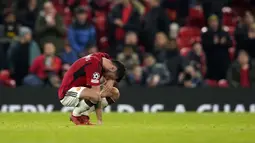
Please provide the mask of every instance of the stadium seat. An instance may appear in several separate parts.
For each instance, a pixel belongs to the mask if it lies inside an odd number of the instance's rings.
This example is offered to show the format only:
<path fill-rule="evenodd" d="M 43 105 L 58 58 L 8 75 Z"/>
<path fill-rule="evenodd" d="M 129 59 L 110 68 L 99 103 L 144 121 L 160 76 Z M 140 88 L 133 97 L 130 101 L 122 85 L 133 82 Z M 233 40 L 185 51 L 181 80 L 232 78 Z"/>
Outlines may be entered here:
<path fill-rule="evenodd" d="M 95 21 L 95 26 L 98 31 L 105 31 L 106 29 L 106 14 L 104 12 L 96 11 L 95 14 L 95 19 L 94 23 Z"/>
<path fill-rule="evenodd" d="M 189 11 L 189 17 L 192 18 L 196 18 L 200 19 L 204 17 L 203 12 L 201 8 L 193 7 L 195 8 L 190 8 Z"/>
<path fill-rule="evenodd" d="M 237 24 L 237 18 L 233 17 L 225 16 L 223 16 L 223 25 L 230 26 L 236 26 Z"/>
<path fill-rule="evenodd" d="M 72 22 L 72 14 L 70 10 L 71 9 L 66 8 L 64 12 L 64 18 L 63 16 L 64 24 L 68 27 Z"/>
<path fill-rule="evenodd" d="M 7 80 L 10 78 L 10 71 L 8 70 L 4 70 L 0 71 L 0 80 L 4 80 L 2 81 Z"/>
<path fill-rule="evenodd" d="M 186 47 L 191 47 L 193 42 L 194 41 L 190 38 L 177 38 L 177 44 L 180 49 Z"/>
<path fill-rule="evenodd" d="M 235 47 L 231 47 L 230 49 L 229 47 L 228 53 L 229 51 L 229 56 L 231 61 L 233 61 L 235 56 Z"/>
<path fill-rule="evenodd" d="M 205 22 L 203 12 L 201 8 L 190 8 L 189 11 L 188 23 L 187 21 L 188 25 L 198 27 L 200 28 L 204 26 L 205 24 Z"/>
<path fill-rule="evenodd" d="M 185 27 L 181 27 L 179 33 L 179 37 L 182 38 L 187 38 L 190 37 L 188 38 L 193 37 L 200 37 L 200 35 L 201 33 L 199 28 L 195 27 L 183 26 Z"/>
<path fill-rule="evenodd" d="M 232 9 L 233 8 L 228 7 L 224 7 L 223 9 L 222 7 L 223 19 L 223 25 L 230 26 L 236 26 L 237 22 L 237 17 Z"/>
<path fill-rule="evenodd" d="M 229 32 L 231 36 L 234 36 L 235 28 L 234 26 L 229 26 Z"/>
<path fill-rule="evenodd" d="M 194 36 L 196 37 L 190 37 L 180 38 L 182 37 L 177 38 L 177 44 L 180 49 L 183 48 L 188 47 L 192 47 L 192 44 L 196 41 L 200 42 L 201 40 L 200 36 L 198 37 Z"/>
<path fill-rule="evenodd" d="M 211 87 L 218 87 L 218 84 L 216 80 L 212 80 L 209 79 L 205 80 L 206 84 Z"/>

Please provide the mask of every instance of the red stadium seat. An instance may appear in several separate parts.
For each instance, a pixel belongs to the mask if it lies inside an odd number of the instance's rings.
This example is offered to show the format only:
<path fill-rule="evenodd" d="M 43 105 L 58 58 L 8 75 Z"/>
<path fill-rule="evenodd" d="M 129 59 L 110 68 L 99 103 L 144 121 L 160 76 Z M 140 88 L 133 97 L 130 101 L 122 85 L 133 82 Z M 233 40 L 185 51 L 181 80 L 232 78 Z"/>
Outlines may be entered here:
<path fill-rule="evenodd" d="M 177 38 L 177 44 L 180 49 L 186 47 L 191 47 L 193 42 L 191 38 Z"/>
<path fill-rule="evenodd" d="M 200 37 L 201 31 L 200 33 L 200 29 L 196 27 L 192 27 L 184 26 L 185 27 L 181 27 L 179 33 L 179 37 L 181 38 L 196 37 Z"/>
<path fill-rule="evenodd" d="M 228 52 L 229 50 L 229 56 L 232 62 L 234 60 L 235 52 L 235 47 L 231 47 L 233 48 L 229 48 Z"/>
<path fill-rule="evenodd" d="M 66 8 L 64 12 L 64 17 L 63 18 L 64 22 L 67 27 L 72 23 L 72 14 L 70 10 L 71 9 Z"/>
<path fill-rule="evenodd" d="M 205 80 L 206 84 L 211 87 L 218 87 L 218 84 L 216 80 L 212 80 L 209 79 Z"/>
<path fill-rule="evenodd" d="M 106 14 L 104 12 L 96 11 L 95 14 L 95 26 L 98 31 L 105 31 L 106 29 Z"/>
<path fill-rule="evenodd" d="M 205 22 L 203 12 L 201 8 L 190 8 L 189 11 L 189 15 L 187 24 L 191 26 L 199 27 L 200 28 L 204 26 L 205 24 Z"/>
<path fill-rule="evenodd" d="M 203 19 L 204 17 L 203 12 L 201 8 L 198 8 L 194 7 L 196 8 L 190 8 L 189 11 L 189 17 L 195 19 Z"/>
<path fill-rule="evenodd" d="M 228 7 L 224 7 L 223 9 L 222 7 L 223 19 L 223 25 L 229 26 L 233 26 L 235 27 L 237 23 L 237 16 L 232 9 L 233 8 Z"/>
<path fill-rule="evenodd" d="M 225 30 L 231 35 L 229 36 L 234 36 L 235 28 L 236 27 L 230 26 L 224 26 L 224 30 Z"/>
<path fill-rule="evenodd" d="M 8 70 L 3 70 L 1 71 L 0 72 L 0 80 L 8 80 L 10 77 L 10 71 Z"/>
<path fill-rule="evenodd" d="M 201 38 L 199 37 L 187 37 L 183 38 L 179 37 L 178 39 L 177 37 L 177 44 L 180 49 L 186 47 L 192 47 L 192 44 L 196 41 L 200 42 L 201 40 Z"/>

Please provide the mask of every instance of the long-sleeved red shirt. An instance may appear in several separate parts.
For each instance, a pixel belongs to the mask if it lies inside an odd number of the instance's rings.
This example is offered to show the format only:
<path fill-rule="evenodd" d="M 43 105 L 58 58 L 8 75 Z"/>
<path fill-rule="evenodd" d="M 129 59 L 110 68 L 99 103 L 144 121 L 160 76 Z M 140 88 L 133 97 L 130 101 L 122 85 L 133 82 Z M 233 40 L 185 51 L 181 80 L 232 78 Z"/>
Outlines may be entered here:
<path fill-rule="evenodd" d="M 43 79 L 47 78 L 47 74 L 46 71 L 50 71 L 56 73 L 56 74 L 60 72 L 61 68 L 61 59 L 55 56 L 54 58 L 53 56 L 52 64 L 50 68 L 47 68 L 45 65 L 45 56 L 43 55 L 41 55 L 37 57 L 34 61 L 30 68 L 30 72 L 36 75 L 41 79 Z"/>

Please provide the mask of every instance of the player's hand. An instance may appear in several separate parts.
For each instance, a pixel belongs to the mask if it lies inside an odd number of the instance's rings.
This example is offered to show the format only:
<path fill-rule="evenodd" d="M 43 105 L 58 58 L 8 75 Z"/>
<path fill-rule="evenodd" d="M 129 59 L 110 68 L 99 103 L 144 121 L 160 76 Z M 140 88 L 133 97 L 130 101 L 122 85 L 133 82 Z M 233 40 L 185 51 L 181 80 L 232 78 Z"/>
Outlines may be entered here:
<path fill-rule="evenodd" d="M 102 125 L 103 124 L 101 120 L 98 120 L 97 123 L 97 125 Z"/>
<path fill-rule="evenodd" d="M 114 80 L 107 80 L 105 84 L 103 89 L 100 94 L 101 94 L 102 97 L 104 97 L 108 94 L 111 93 L 113 86 L 115 82 Z"/>

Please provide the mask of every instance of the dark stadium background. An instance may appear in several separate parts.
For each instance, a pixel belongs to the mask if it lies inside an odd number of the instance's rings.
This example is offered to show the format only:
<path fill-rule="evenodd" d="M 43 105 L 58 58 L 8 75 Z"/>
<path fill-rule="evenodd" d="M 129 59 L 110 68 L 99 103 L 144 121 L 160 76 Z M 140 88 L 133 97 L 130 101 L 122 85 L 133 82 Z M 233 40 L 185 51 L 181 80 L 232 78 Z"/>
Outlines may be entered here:
<path fill-rule="evenodd" d="M 108 53 L 125 64 L 128 70 L 127 76 L 119 85 L 121 93 L 121 98 L 119 102 L 106 110 L 126 112 L 139 111 L 149 112 L 168 111 L 185 111 L 211 112 L 255 112 L 255 99 L 253 87 L 255 83 L 255 65 L 254 61 L 255 55 L 255 31 L 254 10 L 255 2 L 251 0 L 128 0 L 53 0 L 49 1 L 43 0 L 0 0 L 0 112 L 46 112 L 47 106 L 49 111 L 58 111 L 62 109 L 57 99 L 57 89 L 60 85 L 63 76 L 73 62 L 80 57 L 99 51 Z M 86 17 L 83 23 L 79 22 L 78 17 Z M 204 108 L 199 111 L 199 107 Z"/>

